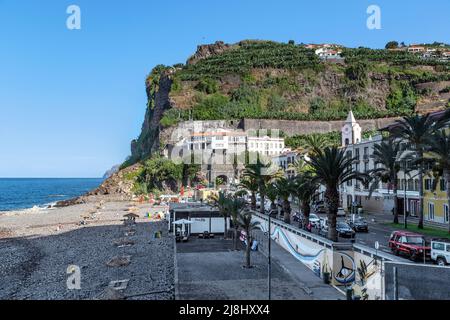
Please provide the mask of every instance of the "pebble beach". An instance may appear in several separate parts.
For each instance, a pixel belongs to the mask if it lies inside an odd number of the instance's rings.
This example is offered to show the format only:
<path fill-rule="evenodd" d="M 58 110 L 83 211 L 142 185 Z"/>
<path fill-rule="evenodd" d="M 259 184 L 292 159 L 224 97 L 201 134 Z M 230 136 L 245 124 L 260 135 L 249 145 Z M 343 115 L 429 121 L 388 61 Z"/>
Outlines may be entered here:
<path fill-rule="evenodd" d="M 91 196 L 85 203 L 61 208 L 33 209 L 0 213 L 0 277 L 2 281 L 0 288 L 0 299 L 13 300 L 31 299 L 36 300 L 123 300 L 169 300 L 174 299 L 174 238 L 169 235 L 167 221 L 147 217 L 147 213 L 154 214 L 167 208 L 154 208 L 148 204 L 141 204 L 130 201 L 123 201 L 102 196 Z M 125 222 L 124 214 L 137 214 L 135 223 Z M 75 275 L 80 275 L 75 282 L 67 281 Z M 79 287 L 75 288 L 69 284 L 78 283 Z"/>

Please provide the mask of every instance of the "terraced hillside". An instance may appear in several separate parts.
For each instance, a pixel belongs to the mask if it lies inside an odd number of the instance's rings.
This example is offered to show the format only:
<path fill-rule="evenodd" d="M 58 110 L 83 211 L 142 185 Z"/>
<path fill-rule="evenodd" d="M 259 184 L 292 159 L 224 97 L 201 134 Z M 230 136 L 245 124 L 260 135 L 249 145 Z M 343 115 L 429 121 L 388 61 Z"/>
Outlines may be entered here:
<path fill-rule="evenodd" d="M 161 132 L 187 119 L 202 120 L 273 119 L 319 121 L 341 120 L 345 117 L 351 108 L 358 119 L 374 119 L 401 116 L 417 111 L 424 112 L 448 107 L 450 96 L 450 63 L 430 59 L 426 60 L 417 55 L 403 51 L 377 50 L 365 48 L 342 48 L 342 59 L 337 61 L 323 61 L 311 50 L 302 45 L 279 43 L 268 41 L 243 41 L 232 45 L 221 43 L 199 46 L 196 53 L 184 64 L 155 67 L 146 80 L 148 102 L 146 115 L 140 137 L 132 143 L 132 156 L 129 163 L 136 162 L 159 150 Z"/>

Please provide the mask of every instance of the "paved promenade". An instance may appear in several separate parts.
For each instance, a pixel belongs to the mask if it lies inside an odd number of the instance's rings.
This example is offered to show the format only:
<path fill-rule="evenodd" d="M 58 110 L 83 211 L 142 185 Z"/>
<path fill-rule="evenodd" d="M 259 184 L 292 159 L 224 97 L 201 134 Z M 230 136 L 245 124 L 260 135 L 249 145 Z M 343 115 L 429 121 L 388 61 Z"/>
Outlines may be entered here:
<path fill-rule="evenodd" d="M 345 300 L 345 295 L 332 286 L 324 284 L 323 280 L 318 277 L 308 268 L 275 242 L 272 239 L 271 254 L 273 263 L 274 262 L 278 265 L 298 283 L 299 288 L 314 300 Z M 268 238 L 259 230 L 256 235 L 260 244 L 260 251 L 267 257 L 267 250 Z"/>

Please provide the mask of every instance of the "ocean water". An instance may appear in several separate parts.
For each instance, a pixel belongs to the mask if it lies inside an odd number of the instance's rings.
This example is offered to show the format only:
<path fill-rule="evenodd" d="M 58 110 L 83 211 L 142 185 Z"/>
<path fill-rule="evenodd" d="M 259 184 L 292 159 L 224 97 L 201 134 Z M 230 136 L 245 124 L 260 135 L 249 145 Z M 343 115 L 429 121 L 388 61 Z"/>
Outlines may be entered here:
<path fill-rule="evenodd" d="M 0 211 L 6 211 L 26 209 L 37 207 L 45 207 L 58 201 L 69 199 L 79 196 L 101 185 L 102 179 L 69 179 L 63 178 L 59 179 L 41 178 L 37 179 L 19 178 L 0 178 Z"/>

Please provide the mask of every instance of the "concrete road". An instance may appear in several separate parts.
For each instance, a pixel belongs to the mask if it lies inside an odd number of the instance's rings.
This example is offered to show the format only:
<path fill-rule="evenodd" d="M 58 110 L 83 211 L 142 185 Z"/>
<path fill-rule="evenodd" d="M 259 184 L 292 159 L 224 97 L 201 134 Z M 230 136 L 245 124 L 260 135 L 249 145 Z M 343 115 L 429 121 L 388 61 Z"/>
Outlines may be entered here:
<path fill-rule="evenodd" d="M 384 224 L 390 217 L 386 216 L 368 215 L 364 215 L 369 225 L 369 233 L 360 232 L 356 233 L 355 242 L 362 245 L 375 249 L 375 244 L 378 240 L 380 247 L 380 251 L 388 254 L 392 254 L 391 250 L 389 249 L 388 244 L 389 238 L 392 232 L 398 230 L 394 228 Z M 340 236 L 339 241 L 342 242 L 350 242 L 353 240 L 346 238 L 341 238 Z M 407 258 L 403 257 L 397 257 L 407 262 L 411 263 L 412 261 Z M 321 218 L 326 218 L 326 214 L 317 214 Z M 339 216 L 338 221 L 345 221 L 346 218 L 340 217 Z M 318 234 L 318 230 L 313 228 L 313 233 Z M 422 264 L 424 263 L 418 260 L 417 264 Z M 427 262 L 427 264 L 432 264 L 432 262 Z"/>

